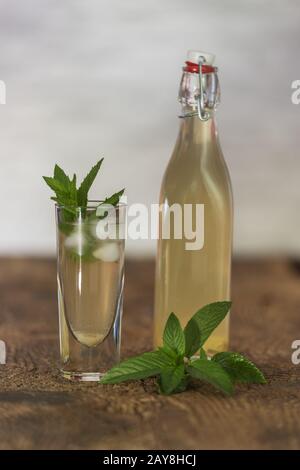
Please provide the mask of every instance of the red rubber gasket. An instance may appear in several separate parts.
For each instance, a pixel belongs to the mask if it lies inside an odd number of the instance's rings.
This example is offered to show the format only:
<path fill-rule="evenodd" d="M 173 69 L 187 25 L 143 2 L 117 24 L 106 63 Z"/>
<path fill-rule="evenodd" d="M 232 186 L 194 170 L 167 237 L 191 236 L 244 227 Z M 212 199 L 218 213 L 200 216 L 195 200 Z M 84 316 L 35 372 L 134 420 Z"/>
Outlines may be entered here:
<path fill-rule="evenodd" d="M 185 72 L 195 73 L 199 73 L 199 65 L 192 62 L 187 61 L 185 62 L 186 66 L 185 65 L 183 69 Z M 217 68 L 210 65 L 203 64 L 202 67 L 202 73 L 205 74 L 209 73 L 213 73 L 217 71 Z"/>

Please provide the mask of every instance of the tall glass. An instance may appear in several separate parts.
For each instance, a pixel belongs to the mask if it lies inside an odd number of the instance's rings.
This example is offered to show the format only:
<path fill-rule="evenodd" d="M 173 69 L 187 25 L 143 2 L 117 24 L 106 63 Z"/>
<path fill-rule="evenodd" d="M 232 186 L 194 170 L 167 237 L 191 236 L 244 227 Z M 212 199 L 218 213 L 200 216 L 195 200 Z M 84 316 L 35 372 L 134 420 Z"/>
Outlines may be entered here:
<path fill-rule="evenodd" d="M 124 258 L 126 206 L 120 203 L 117 207 L 101 204 L 96 201 L 91 201 L 86 208 L 76 208 L 56 205 L 57 239 L 57 271 L 58 293 L 60 349 L 60 369 L 63 376 L 71 380 L 88 381 L 97 381 L 107 369 L 119 362 L 124 275 Z"/>

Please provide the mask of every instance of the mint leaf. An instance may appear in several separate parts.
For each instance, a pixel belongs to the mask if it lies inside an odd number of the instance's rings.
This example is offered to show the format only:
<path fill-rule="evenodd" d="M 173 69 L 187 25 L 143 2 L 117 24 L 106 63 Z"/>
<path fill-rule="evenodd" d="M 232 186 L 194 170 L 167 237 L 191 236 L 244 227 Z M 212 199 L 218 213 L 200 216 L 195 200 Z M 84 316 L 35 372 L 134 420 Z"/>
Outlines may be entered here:
<path fill-rule="evenodd" d="M 88 174 L 84 179 L 81 184 L 77 192 L 77 197 L 78 205 L 82 207 L 86 207 L 87 206 L 88 198 L 88 193 L 99 171 L 103 161 L 103 157 L 100 161 L 98 161 L 96 165 L 92 167 L 92 168 Z"/>
<path fill-rule="evenodd" d="M 166 346 L 162 346 L 164 347 L 159 347 L 158 350 L 162 356 L 166 356 L 166 358 L 173 363 L 174 363 L 174 366 L 177 362 L 178 356 L 177 352 L 170 348 Z"/>
<path fill-rule="evenodd" d="M 207 360 L 197 359 L 190 364 L 187 368 L 187 372 L 193 377 L 204 381 L 209 383 L 226 394 L 229 395 L 233 393 L 233 385 L 231 380 L 229 376 L 225 370 L 218 363 Z"/>
<path fill-rule="evenodd" d="M 267 382 L 262 372 L 249 360 L 240 354 L 232 352 L 221 352 L 213 356 L 212 361 L 221 365 L 228 374 L 234 383 L 259 383 L 263 384 Z"/>
<path fill-rule="evenodd" d="M 70 180 L 68 176 L 66 174 L 63 169 L 61 169 L 56 163 L 54 170 L 54 179 L 58 181 L 67 189 L 69 188 Z"/>
<path fill-rule="evenodd" d="M 171 313 L 168 319 L 164 330 L 163 337 L 163 341 L 164 347 L 170 348 L 176 351 L 180 355 L 184 355 L 185 349 L 185 339 L 184 334 L 179 321 L 177 317 L 174 313 Z"/>
<path fill-rule="evenodd" d="M 202 359 L 207 359 L 207 355 L 204 349 L 202 348 L 201 347 L 200 352 L 199 358 Z"/>
<path fill-rule="evenodd" d="M 118 205 L 119 201 L 125 190 L 125 188 L 120 191 L 107 198 L 102 202 L 99 204 L 96 210 L 96 216 L 100 218 L 100 219 L 104 219 L 108 214 L 107 205 L 114 206 Z"/>
<path fill-rule="evenodd" d="M 104 200 L 102 204 L 109 204 L 115 206 L 119 203 L 121 197 L 124 193 L 125 189 L 124 187 L 121 191 L 115 193 L 109 197 Z"/>
<path fill-rule="evenodd" d="M 185 391 L 187 389 L 189 381 L 189 376 L 185 373 L 181 381 L 175 389 L 174 389 L 172 393 L 181 393 Z"/>
<path fill-rule="evenodd" d="M 60 181 L 55 179 L 55 178 L 43 176 L 43 178 L 47 184 L 55 193 L 59 193 L 62 195 L 68 195 L 68 188 L 66 188 L 64 184 Z"/>
<path fill-rule="evenodd" d="M 159 387 L 162 394 L 168 395 L 174 392 L 181 383 L 185 373 L 184 364 L 182 364 L 172 367 L 168 367 L 163 369 L 160 374 Z"/>
<path fill-rule="evenodd" d="M 122 362 L 108 371 L 99 382 L 103 384 L 111 384 L 123 382 L 123 381 L 143 379 L 151 376 L 158 375 L 162 370 L 170 365 L 170 361 L 158 351 L 147 352 L 135 357 L 129 359 Z"/>
<path fill-rule="evenodd" d="M 77 206 L 77 197 L 76 180 L 76 174 L 74 174 L 73 177 L 72 181 L 71 179 L 69 186 L 70 188 L 70 198 L 74 201 L 74 205 Z"/>
<path fill-rule="evenodd" d="M 199 344 L 199 348 L 203 345 L 211 334 L 226 316 L 231 306 L 231 302 L 227 301 L 221 302 L 215 302 L 207 305 L 202 308 L 197 312 L 192 317 L 197 323 L 201 333 L 201 339 Z"/>
<path fill-rule="evenodd" d="M 69 178 L 61 168 L 56 164 L 54 170 L 54 177 L 43 177 L 45 181 L 51 189 L 55 192 L 56 196 L 51 198 L 56 201 L 59 205 L 63 206 L 76 207 L 77 205 L 76 175 L 74 175 L 72 182 Z M 65 207 L 65 211 L 74 213 L 73 209 L 68 211 Z"/>
<path fill-rule="evenodd" d="M 197 322 L 194 318 L 191 318 L 187 324 L 184 330 L 185 342 L 185 355 L 186 357 L 190 357 L 192 356 L 199 350 L 200 346 L 201 333 Z"/>

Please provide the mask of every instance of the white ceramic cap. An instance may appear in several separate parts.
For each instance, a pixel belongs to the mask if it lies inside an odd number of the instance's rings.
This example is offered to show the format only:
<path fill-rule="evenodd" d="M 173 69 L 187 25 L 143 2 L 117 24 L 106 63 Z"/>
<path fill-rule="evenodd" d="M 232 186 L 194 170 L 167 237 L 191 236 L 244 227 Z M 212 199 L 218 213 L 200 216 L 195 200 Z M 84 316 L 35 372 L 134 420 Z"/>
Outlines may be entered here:
<path fill-rule="evenodd" d="M 201 56 L 205 58 L 205 62 L 207 65 L 211 65 L 213 64 L 215 59 L 215 55 L 210 53 L 202 52 L 203 51 L 188 50 L 187 55 L 187 61 L 197 64 L 198 64 L 200 56 Z"/>

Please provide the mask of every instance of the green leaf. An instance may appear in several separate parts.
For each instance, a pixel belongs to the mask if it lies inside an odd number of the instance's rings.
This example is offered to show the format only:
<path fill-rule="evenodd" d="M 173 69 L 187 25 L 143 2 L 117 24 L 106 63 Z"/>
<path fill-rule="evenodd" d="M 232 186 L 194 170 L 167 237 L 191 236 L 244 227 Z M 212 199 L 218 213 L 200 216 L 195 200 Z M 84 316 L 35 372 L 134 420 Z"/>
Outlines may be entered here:
<path fill-rule="evenodd" d="M 266 380 L 262 372 L 249 360 L 240 354 L 232 352 L 222 352 L 213 356 L 212 361 L 221 365 L 228 374 L 234 383 L 258 383 L 265 384 Z"/>
<path fill-rule="evenodd" d="M 163 337 L 163 341 L 164 347 L 170 348 L 176 351 L 180 355 L 184 355 L 185 349 L 185 339 L 184 334 L 179 321 L 177 317 L 174 313 L 171 313 L 168 319 L 164 330 Z"/>
<path fill-rule="evenodd" d="M 194 318 L 191 318 L 187 324 L 184 330 L 185 342 L 185 355 L 186 357 L 190 357 L 192 356 L 199 350 L 200 346 L 201 333 L 197 322 Z"/>
<path fill-rule="evenodd" d="M 121 191 L 115 193 L 109 197 L 104 200 L 102 204 L 109 204 L 115 206 L 119 203 L 121 197 L 124 193 L 125 189 L 124 187 Z"/>
<path fill-rule="evenodd" d="M 56 163 L 54 170 L 54 179 L 56 179 L 58 181 L 68 190 L 70 182 L 70 180 L 62 168 L 60 168 Z"/>
<path fill-rule="evenodd" d="M 51 199 L 56 201 L 59 206 L 65 206 L 64 209 L 64 213 L 66 212 L 70 212 L 75 215 L 77 214 L 76 207 L 76 202 L 71 196 L 73 195 L 67 194 L 63 194 L 59 192 L 57 192 L 55 198 L 52 197 Z"/>
<path fill-rule="evenodd" d="M 174 392 L 179 386 L 184 376 L 185 370 L 183 362 L 182 364 L 172 367 L 168 367 L 163 369 L 160 374 L 160 378 L 159 382 L 160 392 L 163 394 L 168 395 Z"/>
<path fill-rule="evenodd" d="M 129 359 L 122 362 L 108 371 L 99 382 L 103 384 L 112 384 L 130 380 L 135 380 L 142 379 L 159 374 L 162 370 L 170 365 L 170 361 L 158 351 L 147 352 L 135 357 Z"/>
<path fill-rule="evenodd" d="M 99 204 L 96 210 L 96 216 L 100 218 L 100 219 L 104 219 L 108 214 L 107 205 L 115 206 L 119 203 L 120 199 L 123 194 L 125 190 L 125 188 L 120 191 L 107 198 L 102 202 Z"/>
<path fill-rule="evenodd" d="M 68 195 L 68 189 L 66 189 L 63 183 L 51 177 L 49 177 L 43 176 L 43 178 L 47 184 L 55 193 L 59 193 L 62 195 Z"/>
<path fill-rule="evenodd" d="M 207 360 L 207 355 L 204 349 L 202 348 L 200 349 L 200 353 L 199 357 L 200 359 L 204 359 Z"/>
<path fill-rule="evenodd" d="M 159 347 L 158 350 L 159 351 L 161 355 L 165 356 L 175 365 L 177 362 L 178 356 L 177 352 L 170 348 L 166 346 L 162 346 L 164 347 Z"/>
<path fill-rule="evenodd" d="M 43 177 L 46 182 L 55 193 L 56 197 L 51 199 L 55 200 L 58 205 L 62 206 L 74 207 L 74 209 L 77 205 L 76 175 L 74 175 L 72 182 L 61 167 L 56 164 L 54 170 L 54 177 Z M 72 209 L 70 210 L 65 207 L 64 213 L 68 213 L 72 212 L 75 216 L 77 212 Z"/>
<path fill-rule="evenodd" d="M 190 364 L 187 368 L 187 372 L 193 377 L 209 383 L 226 394 L 229 395 L 233 393 L 233 385 L 231 380 L 229 376 L 225 370 L 220 365 L 215 362 L 201 359 L 197 359 Z"/>
<path fill-rule="evenodd" d="M 211 334 L 227 315 L 231 306 L 231 302 L 227 301 L 223 301 L 221 302 L 215 302 L 207 305 L 202 308 L 197 312 L 192 317 L 197 323 L 201 333 L 201 339 L 199 344 L 199 348 L 203 345 Z"/>
<path fill-rule="evenodd" d="M 76 180 L 76 173 L 75 175 L 74 173 L 73 178 L 70 182 L 70 198 L 74 201 L 74 205 L 77 206 L 77 197 Z"/>
<path fill-rule="evenodd" d="M 103 161 L 103 157 L 100 161 L 98 161 L 96 165 L 92 167 L 92 168 L 86 177 L 85 177 L 80 186 L 77 193 L 77 197 L 78 205 L 82 207 L 86 207 L 87 205 L 88 197 L 88 193 L 99 171 Z"/>
<path fill-rule="evenodd" d="M 189 381 L 189 376 L 186 374 L 185 373 L 181 381 L 177 387 L 173 390 L 173 393 L 181 393 L 185 391 L 187 389 Z"/>

